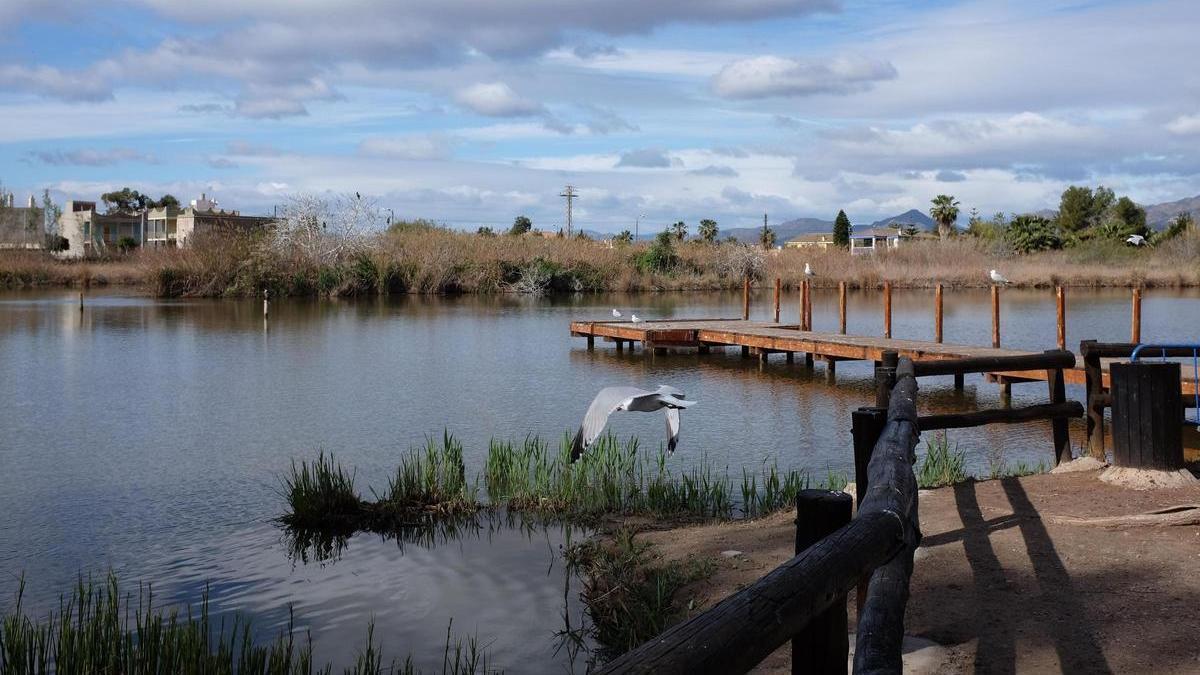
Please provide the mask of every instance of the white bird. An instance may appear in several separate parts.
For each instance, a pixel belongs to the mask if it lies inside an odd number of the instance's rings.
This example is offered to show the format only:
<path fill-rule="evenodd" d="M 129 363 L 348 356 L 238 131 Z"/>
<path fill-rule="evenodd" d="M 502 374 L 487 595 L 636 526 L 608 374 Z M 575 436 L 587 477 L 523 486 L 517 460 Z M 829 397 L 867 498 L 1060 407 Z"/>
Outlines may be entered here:
<path fill-rule="evenodd" d="M 662 384 L 655 392 L 632 387 L 608 387 L 600 390 L 588 408 L 581 426 L 572 443 L 571 460 L 576 461 L 589 446 L 600 436 L 611 414 L 620 411 L 652 412 L 665 408 L 668 436 L 667 451 L 672 454 L 677 445 L 680 428 L 679 410 L 693 405 L 695 401 L 686 400 L 683 392 Z"/>
<path fill-rule="evenodd" d="M 815 276 L 815 272 L 811 269 L 810 264 L 806 262 L 804 269 L 804 273 L 806 277 L 811 277 Z"/>
<path fill-rule="evenodd" d="M 614 308 L 614 309 L 610 310 L 612 311 L 612 316 L 615 318 L 620 318 L 622 317 L 622 313 L 618 310 Z"/>
<path fill-rule="evenodd" d="M 991 281 L 997 284 L 1010 284 L 1009 280 L 1003 276 L 994 269 L 989 271 L 989 277 Z"/>
<path fill-rule="evenodd" d="M 1139 234 L 1131 234 L 1125 241 L 1130 244 L 1136 246 L 1142 246 L 1146 241 L 1145 237 Z"/>
<path fill-rule="evenodd" d="M 636 323 L 642 321 L 636 314 L 631 314 L 630 322 Z"/>

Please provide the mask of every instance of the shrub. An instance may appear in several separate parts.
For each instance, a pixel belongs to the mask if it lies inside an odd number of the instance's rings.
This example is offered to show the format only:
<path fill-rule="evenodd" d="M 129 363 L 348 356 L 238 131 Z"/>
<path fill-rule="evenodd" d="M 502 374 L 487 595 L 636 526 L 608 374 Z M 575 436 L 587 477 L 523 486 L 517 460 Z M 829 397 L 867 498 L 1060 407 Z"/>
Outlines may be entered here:
<path fill-rule="evenodd" d="M 1062 248 L 1062 239 L 1057 225 L 1048 219 L 1034 215 L 1023 215 L 1015 218 L 1008 227 L 1006 233 L 1006 241 L 1017 253 L 1026 254 L 1039 251 L 1050 250 Z"/>
<path fill-rule="evenodd" d="M 646 272 L 669 273 L 675 270 L 680 260 L 673 243 L 673 234 L 669 231 L 663 231 L 656 236 L 651 246 L 636 257 L 636 264 L 639 271 Z"/>
<path fill-rule="evenodd" d="M 118 250 L 123 253 L 127 253 L 139 247 L 139 243 L 134 237 L 124 236 L 120 237 L 116 245 Z"/>

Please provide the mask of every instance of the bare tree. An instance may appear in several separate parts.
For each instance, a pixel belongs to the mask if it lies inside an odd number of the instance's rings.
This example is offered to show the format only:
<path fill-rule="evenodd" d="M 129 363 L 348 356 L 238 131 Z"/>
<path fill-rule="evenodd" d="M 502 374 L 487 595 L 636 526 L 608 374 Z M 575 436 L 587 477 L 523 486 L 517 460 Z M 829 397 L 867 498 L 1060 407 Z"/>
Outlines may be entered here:
<path fill-rule="evenodd" d="M 384 222 L 383 211 L 374 200 L 356 194 L 336 197 L 331 201 L 314 194 L 301 194 L 290 197 L 282 209 L 273 229 L 272 246 L 280 253 L 305 257 L 319 264 L 331 263 L 362 250 L 369 234 L 380 231 Z"/>

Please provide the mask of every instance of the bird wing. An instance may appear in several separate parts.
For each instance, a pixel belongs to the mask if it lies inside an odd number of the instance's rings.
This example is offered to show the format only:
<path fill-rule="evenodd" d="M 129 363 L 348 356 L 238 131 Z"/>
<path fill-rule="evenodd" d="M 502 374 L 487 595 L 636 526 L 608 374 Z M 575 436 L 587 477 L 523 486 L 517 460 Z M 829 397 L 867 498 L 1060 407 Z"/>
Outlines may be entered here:
<path fill-rule="evenodd" d="M 607 423 L 609 416 L 624 404 L 636 397 L 650 393 L 634 387 L 609 387 L 600 390 L 588 408 L 583 421 L 572 443 L 571 458 L 572 462 L 576 461 L 587 447 L 599 437 Z"/>
<path fill-rule="evenodd" d="M 656 393 L 668 394 L 681 399 L 686 397 L 685 393 L 675 388 L 668 385 L 659 385 Z"/>
<path fill-rule="evenodd" d="M 677 445 L 680 428 L 680 423 L 679 408 L 671 407 L 666 407 L 666 423 L 668 436 L 667 447 L 669 455 L 673 453 Z"/>

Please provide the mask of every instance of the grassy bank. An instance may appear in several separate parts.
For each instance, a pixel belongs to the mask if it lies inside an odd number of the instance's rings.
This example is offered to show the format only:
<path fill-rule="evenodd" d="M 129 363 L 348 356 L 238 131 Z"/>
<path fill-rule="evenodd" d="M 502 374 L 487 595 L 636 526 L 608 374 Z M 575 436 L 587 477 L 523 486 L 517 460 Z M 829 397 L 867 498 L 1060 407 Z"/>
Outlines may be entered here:
<path fill-rule="evenodd" d="M 0 251 L 0 287 L 129 285 L 156 296 L 254 297 L 268 287 L 275 296 L 404 294 L 674 291 L 740 288 L 746 270 L 762 284 L 779 276 L 786 288 L 799 287 L 805 262 L 814 266 L 817 286 L 835 286 L 843 280 L 853 287 L 872 288 L 888 281 L 898 288 L 931 286 L 936 283 L 962 287 L 986 286 L 986 270 L 997 267 L 1018 286 L 1121 286 L 1176 287 L 1200 285 L 1200 233 L 1181 236 L 1154 248 L 1138 249 L 1118 243 L 1097 241 L 1067 249 L 1019 256 L 994 243 L 963 236 L 944 242 L 915 242 L 882 254 L 853 256 L 842 250 L 788 249 L 770 252 L 735 244 L 673 243 L 666 253 L 643 241 L 633 246 L 588 240 L 523 236 L 485 236 L 417 226 L 370 237 L 334 253 L 310 254 L 272 245 L 266 237 L 247 235 L 200 239 L 187 249 L 136 251 L 127 255 L 83 262 L 61 261 L 37 252 Z"/>
<path fill-rule="evenodd" d="M 83 673 L 224 673 L 286 675 L 330 674 L 334 665 L 314 663 L 310 634 L 298 642 L 291 625 L 272 639 L 255 632 L 250 623 L 236 616 L 230 623 L 210 619 L 207 596 L 203 599 L 195 616 L 189 606 L 183 615 L 177 610 L 167 611 L 154 606 L 149 588 L 141 588 L 136 596 L 121 593 L 116 577 L 111 575 L 103 585 L 80 580 L 69 596 L 62 597 L 59 609 L 35 619 L 23 613 L 21 590 L 17 595 L 14 607 L 0 618 L 0 672 L 15 675 L 39 675 Z M 371 626 L 354 662 L 339 672 L 366 675 L 384 672 L 409 675 L 417 672 L 411 659 L 387 661 L 375 639 Z M 443 673 L 466 675 L 488 670 L 481 650 L 475 639 L 453 639 L 448 631 L 443 651 Z"/>
<path fill-rule="evenodd" d="M 320 454 L 315 460 L 294 462 L 289 473 L 281 479 L 281 493 L 289 508 L 280 521 L 288 527 L 336 532 L 366 530 L 386 532 L 398 528 L 431 524 L 483 509 L 504 508 L 511 513 L 590 523 L 606 516 L 645 516 L 663 519 L 716 519 L 759 515 L 792 505 L 797 492 L 814 484 L 804 471 L 781 471 L 773 464 L 764 464 L 758 472 L 743 471 L 737 478 L 726 469 L 718 469 L 705 459 L 687 471 L 671 467 L 664 452 L 641 452 L 636 438 L 623 443 L 611 435 L 600 438 L 577 462 L 570 462 L 570 439 L 565 437 L 555 446 L 532 436 L 519 443 L 491 440 L 482 472 L 469 479 L 460 443 L 449 433 L 403 455 L 398 469 L 383 491 L 369 490 L 375 499 L 365 499 L 357 488 L 354 471 L 345 468 L 331 456 Z M 846 482 L 843 475 L 824 477 L 840 488 Z M 486 489 L 486 500 L 479 495 L 480 484 Z"/>

